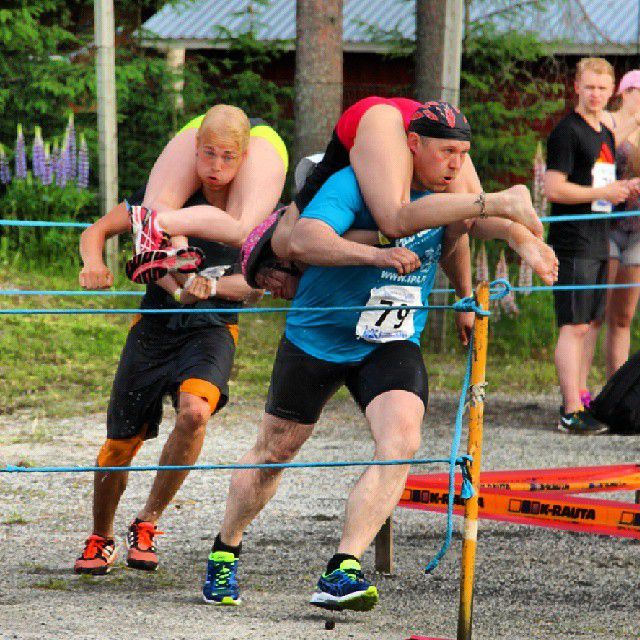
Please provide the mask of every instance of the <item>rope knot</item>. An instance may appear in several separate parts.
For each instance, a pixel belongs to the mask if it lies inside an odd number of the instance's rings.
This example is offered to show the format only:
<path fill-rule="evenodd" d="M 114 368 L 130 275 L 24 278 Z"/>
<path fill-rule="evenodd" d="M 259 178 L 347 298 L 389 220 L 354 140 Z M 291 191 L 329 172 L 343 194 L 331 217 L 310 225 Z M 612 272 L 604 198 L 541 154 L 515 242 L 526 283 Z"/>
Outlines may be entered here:
<path fill-rule="evenodd" d="M 475 494 L 475 489 L 474 491 L 471 475 L 470 466 L 472 459 L 470 455 L 465 455 L 460 457 L 459 464 L 461 468 L 462 478 L 462 483 L 460 497 L 464 500 L 472 498 Z"/>
<path fill-rule="evenodd" d="M 486 389 L 488 384 L 485 380 L 485 382 L 475 384 L 470 386 L 469 393 L 470 391 L 470 402 L 471 406 L 476 406 L 484 402 L 486 394 Z"/>
<path fill-rule="evenodd" d="M 491 316 L 490 312 L 481 308 L 474 297 L 468 296 L 470 297 L 464 297 L 457 301 L 452 305 L 452 309 L 457 312 L 473 312 L 480 316 Z"/>
<path fill-rule="evenodd" d="M 500 278 L 495 280 L 490 283 L 490 300 L 499 300 L 507 296 L 511 291 L 512 287 L 508 280 L 503 278 Z"/>

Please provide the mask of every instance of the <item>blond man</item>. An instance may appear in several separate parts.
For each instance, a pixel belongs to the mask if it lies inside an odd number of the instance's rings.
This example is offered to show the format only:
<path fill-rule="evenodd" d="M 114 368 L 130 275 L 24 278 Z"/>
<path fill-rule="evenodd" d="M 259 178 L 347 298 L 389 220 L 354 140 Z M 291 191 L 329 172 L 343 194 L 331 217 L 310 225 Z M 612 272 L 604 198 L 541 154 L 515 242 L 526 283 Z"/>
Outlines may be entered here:
<path fill-rule="evenodd" d="M 156 437 L 162 417 L 162 402 L 166 395 L 171 396 L 177 412 L 175 425 L 161 453 L 159 465 L 193 465 L 197 460 L 203 443 L 208 419 L 227 403 L 229 380 L 237 338 L 237 316 L 219 311 L 223 308 L 236 307 L 254 293 L 239 272 L 238 249 L 217 242 L 191 239 L 190 244 L 201 252 L 204 271 L 188 278 L 177 273 L 167 275 L 158 283 L 148 285 L 140 308 L 181 309 L 185 307 L 201 309 L 203 313 L 143 315 L 135 320 L 127 338 L 113 384 L 107 416 L 107 439 L 98 453 L 97 465 L 101 467 L 128 466 L 145 440 Z M 199 129 L 195 151 L 197 172 L 203 185 L 190 199 L 187 206 L 212 205 L 225 210 L 231 185 L 244 160 L 249 140 L 250 122 L 242 110 L 226 105 L 217 105 L 206 114 Z M 74 568 L 76 572 L 101 575 L 109 572 L 117 556 L 114 535 L 114 520 L 117 507 L 127 483 L 127 472 L 95 473 L 93 500 L 93 529 Z M 157 569 L 158 559 L 154 538 L 159 533 L 155 524 L 187 476 L 187 471 L 160 471 L 156 476 L 145 504 L 130 525 L 127 536 L 127 564 L 136 569 L 152 570 Z M 79 280 L 84 287 L 95 287 L 105 239 L 130 230 L 131 225 L 125 203 L 121 203 L 83 233 L 80 248 L 84 264 Z M 145 192 L 142 188 L 129 204 L 140 205 Z M 132 206 L 131 217 L 135 217 L 142 207 Z"/>

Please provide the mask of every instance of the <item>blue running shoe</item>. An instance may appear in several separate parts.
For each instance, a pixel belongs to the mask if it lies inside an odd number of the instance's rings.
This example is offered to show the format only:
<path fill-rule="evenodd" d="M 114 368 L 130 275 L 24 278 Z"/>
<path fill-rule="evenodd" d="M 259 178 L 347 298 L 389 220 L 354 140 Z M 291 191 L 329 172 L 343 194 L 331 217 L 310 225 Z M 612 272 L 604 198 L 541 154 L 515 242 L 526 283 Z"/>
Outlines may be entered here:
<path fill-rule="evenodd" d="M 206 580 L 202 590 L 204 601 L 210 604 L 236 606 L 241 603 L 236 575 L 238 563 L 238 558 L 231 553 L 222 551 L 211 552 L 208 560 L 207 567 Z"/>
<path fill-rule="evenodd" d="M 349 559 L 343 561 L 339 568 L 328 574 L 322 575 L 317 584 L 317 591 L 313 595 L 310 601 L 312 605 L 331 610 L 339 611 L 347 609 L 357 611 L 370 611 L 377 603 L 379 598 L 377 588 L 369 583 L 364 577 L 360 564 L 355 560 Z"/>

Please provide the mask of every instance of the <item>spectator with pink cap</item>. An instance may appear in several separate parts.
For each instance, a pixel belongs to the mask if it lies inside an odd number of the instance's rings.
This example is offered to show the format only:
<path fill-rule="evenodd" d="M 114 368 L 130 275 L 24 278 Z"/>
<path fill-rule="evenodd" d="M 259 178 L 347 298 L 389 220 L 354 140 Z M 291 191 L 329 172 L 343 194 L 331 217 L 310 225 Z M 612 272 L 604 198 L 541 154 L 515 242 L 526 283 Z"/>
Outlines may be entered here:
<path fill-rule="evenodd" d="M 604 112 L 602 121 L 610 127 L 615 136 L 618 177 L 626 179 L 640 177 L 640 69 L 635 69 L 626 73 L 620 81 L 617 92 L 621 100 L 619 110 L 612 112 Z M 607 325 L 606 350 L 606 361 L 607 379 L 628 359 L 630 346 L 630 328 L 640 295 L 640 287 L 610 289 L 607 298 L 605 317 Z M 615 284 L 631 284 L 640 282 L 640 217 L 613 219 L 610 230 L 609 245 L 608 282 Z M 640 210 L 640 198 L 633 191 L 630 196 L 619 208 L 623 210 L 631 211 Z M 593 327 L 588 340 L 595 348 L 599 327 Z"/>
<path fill-rule="evenodd" d="M 614 135 L 617 149 L 630 139 L 637 139 L 640 126 L 640 69 L 635 69 L 626 73 L 620 81 L 616 94 L 620 100 L 618 108 L 614 111 L 603 111 L 601 118 L 602 123 L 610 129 Z"/>

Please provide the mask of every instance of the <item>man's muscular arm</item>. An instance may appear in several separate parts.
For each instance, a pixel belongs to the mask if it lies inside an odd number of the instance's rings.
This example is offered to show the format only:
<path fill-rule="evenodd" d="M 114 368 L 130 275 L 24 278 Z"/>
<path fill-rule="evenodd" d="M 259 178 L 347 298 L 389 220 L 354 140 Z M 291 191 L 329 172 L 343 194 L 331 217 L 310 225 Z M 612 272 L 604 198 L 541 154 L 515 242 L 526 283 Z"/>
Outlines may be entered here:
<path fill-rule="evenodd" d="M 446 231 L 443 246 L 443 252 L 440 263 L 445 274 L 454 288 L 458 297 L 466 297 L 472 295 L 471 266 L 471 258 L 468 234 L 465 233 L 461 235 L 448 227 Z M 475 316 L 473 312 L 454 312 L 454 318 L 458 336 L 462 344 L 466 346 L 469 342 L 472 333 Z"/>
<path fill-rule="evenodd" d="M 338 235 L 329 225 L 319 220 L 303 218 L 296 225 L 291 237 L 290 248 L 293 259 L 308 264 L 320 266 L 340 266 L 355 265 L 376 266 L 382 268 L 394 268 L 401 276 L 420 268 L 420 261 L 416 254 L 403 247 L 380 248 L 347 240 Z"/>
<path fill-rule="evenodd" d="M 446 230 L 443 245 L 442 257 L 439 264 L 455 290 L 457 296 L 462 298 L 472 295 L 471 268 L 470 269 L 471 257 L 468 235 L 465 234 L 455 238 L 447 238 L 448 230 Z"/>
<path fill-rule="evenodd" d="M 80 252 L 83 263 L 83 267 L 79 275 L 79 281 L 81 286 L 86 289 L 104 289 L 113 286 L 113 275 L 104 262 L 103 255 L 104 246 L 107 239 L 130 230 L 129 218 L 125 204 L 122 202 L 117 205 L 83 232 L 80 238 Z"/>

